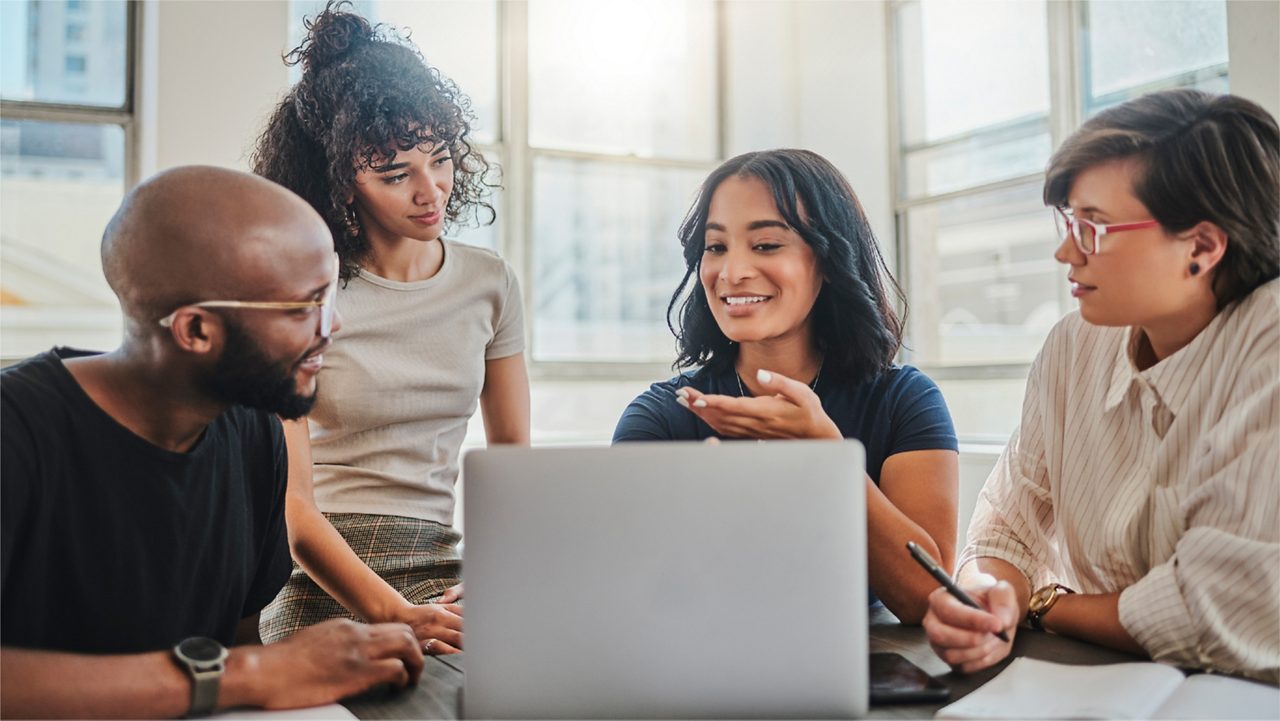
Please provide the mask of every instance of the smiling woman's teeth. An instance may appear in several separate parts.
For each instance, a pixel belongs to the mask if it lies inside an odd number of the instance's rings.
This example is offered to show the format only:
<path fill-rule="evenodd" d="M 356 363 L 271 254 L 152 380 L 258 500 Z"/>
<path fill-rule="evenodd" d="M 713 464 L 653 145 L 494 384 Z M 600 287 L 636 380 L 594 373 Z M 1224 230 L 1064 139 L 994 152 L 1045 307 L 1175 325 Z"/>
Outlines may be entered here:
<path fill-rule="evenodd" d="M 729 305 L 742 305 L 763 302 L 769 299 L 763 296 L 757 296 L 755 297 L 729 297 L 725 298 L 725 302 Z"/>

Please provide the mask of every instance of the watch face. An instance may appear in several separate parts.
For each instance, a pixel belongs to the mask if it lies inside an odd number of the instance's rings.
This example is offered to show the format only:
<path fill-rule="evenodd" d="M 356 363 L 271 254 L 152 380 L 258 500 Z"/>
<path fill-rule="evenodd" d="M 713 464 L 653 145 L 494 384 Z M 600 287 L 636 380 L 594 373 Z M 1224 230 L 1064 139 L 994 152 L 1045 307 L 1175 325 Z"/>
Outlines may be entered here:
<path fill-rule="evenodd" d="M 1054 596 L 1057 589 L 1051 585 L 1038 590 L 1029 598 L 1028 610 L 1034 612 L 1039 612 L 1048 602 Z"/>
<path fill-rule="evenodd" d="M 204 663 L 218 661 L 225 652 L 224 646 L 211 639 L 202 637 L 192 637 L 181 642 L 178 647 L 178 651 L 184 656 L 197 663 Z"/>

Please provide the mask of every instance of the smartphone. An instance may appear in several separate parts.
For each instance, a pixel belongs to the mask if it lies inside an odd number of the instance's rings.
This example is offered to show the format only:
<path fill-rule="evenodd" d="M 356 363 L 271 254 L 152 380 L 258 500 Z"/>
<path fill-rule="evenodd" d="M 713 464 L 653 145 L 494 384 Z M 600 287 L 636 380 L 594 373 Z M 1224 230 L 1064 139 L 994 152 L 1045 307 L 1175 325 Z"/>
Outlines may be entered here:
<path fill-rule="evenodd" d="M 870 654 L 870 704 L 875 705 L 915 703 L 940 703 L 949 699 L 950 691 L 946 685 L 929 675 L 900 654 L 886 652 Z"/>

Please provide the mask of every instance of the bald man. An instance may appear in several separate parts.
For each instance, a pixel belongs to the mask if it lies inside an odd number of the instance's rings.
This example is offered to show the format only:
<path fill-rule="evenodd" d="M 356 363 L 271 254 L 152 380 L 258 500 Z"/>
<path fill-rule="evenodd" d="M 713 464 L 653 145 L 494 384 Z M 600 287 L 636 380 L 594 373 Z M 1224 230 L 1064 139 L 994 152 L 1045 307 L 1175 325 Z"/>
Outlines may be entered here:
<path fill-rule="evenodd" d="M 278 185 L 255 176 L 209 167 L 190 167 L 161 173 L 131 191 L 103 234 L 103 267 L 125 317 L 124 342 L 103 355 L 59 347 L 3 371 L 0 377 L 0 597 L 4 645 L 0 652 L 0 716 L 173 717 L 235 706 L 298 707 L 331 702 L 378 684 L 409 684 L 422 672 L 422 653 L 409 627 L 399 624 L 365 625 L 338 620 L 314 626 L 277 645 L 226 647 L 248 631 L 256 638 L 256 614 L 282 588 L 291 568 L 284 523 L 287 463 L 280 421 L 305 415 L 314 400 L 323 351 L 341 323 L 333 307 L 337 265 L 327 225 L 304 201 Z"/>

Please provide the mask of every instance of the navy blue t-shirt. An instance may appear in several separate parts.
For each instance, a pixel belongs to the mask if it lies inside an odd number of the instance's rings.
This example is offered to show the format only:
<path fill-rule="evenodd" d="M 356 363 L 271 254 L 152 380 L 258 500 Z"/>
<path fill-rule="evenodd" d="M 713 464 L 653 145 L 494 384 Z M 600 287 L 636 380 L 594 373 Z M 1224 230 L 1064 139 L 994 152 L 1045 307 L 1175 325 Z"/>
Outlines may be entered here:
<path fill-rule="evenodd" d="M 959 450 L 952 420 L 940 390 L 932 380 L 912 366 L 893 366 L 861 384 L 840 383 L 824 374 L 819 378 L 816 391 L 824 410 L 845 437 L 859 440 L 865 446 L 867 473 L 877 485 L 884 460 L 897 453 L 920 450 Z M 613 441 L 701 440 L 718 435 L 710 426 L 676 402 L 675 392 L 682 387 L 692 387 L 704 393 L 738 397 L 742 395 L 734 369 L 716 375 L 706 368 L 687 372 L 666 381 L 654 384 L 627 407 L 616 426 Z"/>
<path fill-rule="evenodd" d="M 824 410 L 845 437 L 859 440 L 865 447 L 867 475 L 878 485 L 884 460 L 897 453 L 920 450 L 959 450 L 953 423 L 940 390 L 930 378 L 912 366 L 893 366 L 861 384 L 846 384 L 820 374 L 816 389 Z M 637 441 L 703 440 L 710 437 L 720 437 L 710 426 L 676 402 L 676 390 L 687 385 L 705 393 L 741 397 L 746 386 L 740 386 L 734 369 L 717 374 L 704 368 L 679 375 L 667 381 L 654 384 L 627 406 L 616 427 L 612 442 Z M 868 587 L 869 606 L 880 602 L 874 592 Z"/>

